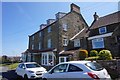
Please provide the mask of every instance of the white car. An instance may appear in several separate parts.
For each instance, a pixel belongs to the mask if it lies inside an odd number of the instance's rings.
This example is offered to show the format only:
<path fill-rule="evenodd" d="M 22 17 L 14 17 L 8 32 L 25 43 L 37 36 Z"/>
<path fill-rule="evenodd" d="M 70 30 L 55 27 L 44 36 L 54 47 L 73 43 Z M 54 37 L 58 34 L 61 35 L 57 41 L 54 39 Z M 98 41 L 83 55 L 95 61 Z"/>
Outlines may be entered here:
<path fill-rule="evenodd" d="M 28 80 L 26 79 L 30 79 L 41 78 L 44 72 L 45 74 L 47 72 L 46 69 L 39 65 L 35 62 L 26 62 L 24 63 L 20 63 L 16 69 L 16 71 L 14 71 L 18 74 L 17 75 L 21 76 L 25 79 Z"/>
<path fill-rule="evenodd" d="M 98 79 L 96 80 L 100 79 L 105 80 L 103 79 L 110 80 L 111 78 L 109 74 L 108 74 L 107 70 L 100 65 L 94 61 L 90 62 L 92 61 L 69 61 L 71 62 L 66 62 L 60 63 L 48 71 L 47 73 L 43 74 L 42 79 L 44 80 L 48 80 L 52 79 L 53 80 L 53 79 L 57 80 L 61 80 L 61 78 L 65 80 L 67 80 L 69 77 L 69 80 L 71 79 L 72 80 L 77 80 L 75 79 L 80 80 L 87 80 L 85 79 L 89 80 Z"/>

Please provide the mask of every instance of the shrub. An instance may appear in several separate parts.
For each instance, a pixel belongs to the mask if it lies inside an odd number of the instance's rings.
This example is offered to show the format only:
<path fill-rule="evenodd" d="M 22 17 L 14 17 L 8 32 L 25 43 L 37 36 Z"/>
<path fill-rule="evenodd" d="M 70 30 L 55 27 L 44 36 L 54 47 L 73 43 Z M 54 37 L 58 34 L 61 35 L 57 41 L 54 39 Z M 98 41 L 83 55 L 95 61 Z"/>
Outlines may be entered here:
<path fill-rule="evenodd" d="M 95 50 L 91 50 L 90 53 L 90 57 L 98 56 L 98 52 Z"/>
<path fill-rule="evenodd" d="M 88 51 L 86 50 L 80 50 L 79 53 L 79 59 L 82 60 L 83 60 L 88 57 Z"/>
<path fill-rule="evenodd" d="M 110 51 L 108 50 L 102 50 L 100 51 L 98 57 L 99 55 L 99 59 L 104 60 L 112 60 L 112 56 Z"/>
<path fill-rule="evenodd" d="M 99 56 L 95 56 L 97 57 L 90 57 L 84 59 L 86 60 L 98 60 L 99 58 Z"/>

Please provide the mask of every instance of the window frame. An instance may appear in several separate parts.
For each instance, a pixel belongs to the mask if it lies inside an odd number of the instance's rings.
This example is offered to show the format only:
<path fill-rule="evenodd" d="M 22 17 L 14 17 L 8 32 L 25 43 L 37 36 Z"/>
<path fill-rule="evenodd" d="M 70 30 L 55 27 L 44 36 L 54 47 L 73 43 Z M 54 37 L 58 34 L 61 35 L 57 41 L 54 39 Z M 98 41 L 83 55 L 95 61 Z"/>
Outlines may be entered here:
<path fill-rule="evenodd" d="M 41 31 L 40 33 L 39 31 L 39 37 L 43 36 L 42 35 Z"/>
<path fill-rule="evenodd" d="M 41 48 L 41 43 L 40 41 L 38 47 L 40 51 Z"/>
<path fill-rule="evenodd" d="M 67 72 L 68 66 L 68 64 L 62 64 L 58 65 L 51 70 L 50 73 L 62 73 Z M 55 69 L 60 67 L 62 65 L 66 65 L 66 69 L 62 72 L 54 72 Z"/>
<path fill-rule="evenodd" d="M 34 49 L 34 45 L 33 43 L 31 48 L 32 48 L 33 51 Z"/>
<path fill-rule="evenodd" d="M 74 47 L 80 47 L 80 39 L 75 39 L 74 42 Z M 79 46 L 78 44 L 79 42 Z"/>
<path fill-rule="evenodd" d="M 82 71 L 84 70 L 79 67 L 75 65 L 71 64 L 69 64 L 67 72 L 84 72 Z M 79 69 L 80 70 L 73 71 L 69 71 L 69 70 L 71 66 L 73 66 Z"/>
<path fill-rule="evenodd" d="M 105 47 L 105 44 L 104 44 L 104 38 L 95 38 L 95 39 L 92 39 L 92 47 L 93 49 L 104 48 Z M 102 46 L 96 46 L 96 42 L 98 44 L 98 41 Z M 101 39 L 101 40 L 100 39 Z M 99 41 L 100 40 L 100 41 Z M 102 43 L 101 43 L 102 42 Z"/>
<path fill-rule="evenodd" d="M 68 31 L 68 25 L 65 23 L 62 24 L 63 31 Z"/>
<path fill-rule="evenodd" d="M 62 62 L 67 62 L 67 57 L 66 56 L 62 57 L 64 56 L 60 57 L 59 58 L 59 63 L 61 63 L 61 60 L 63 57 L 64 61 Z"/>
<path fill-rule="evenodd" d="M 47 48 L 51 48 L 52 46 L 52 40 L 49 38 L 47 41 Z"/>
<path fill-rule="evenodd" d="M 34 40 L 34 34 L 32 37 L 32 40 Z"/>
<path fill-rule="evenodd" d="M 100 27 L 99 30 L 99 34 L 102 34 L 107 33 L 107 30 L 105 26 L 104 27 Z M 102 32 L 103 31 L 105 32 Z"/>
<path fill-rule="evenodd" d="M 49 34 L 52 30 L 50 25 L 47 30 L 47 31 Z"/>
<path fill-rule="evenodd" d="M 53 53 L 49 52 L 44 52 L 46 53 L 42 53 L 42 58 L 41 59 L 42 65 L 49 66 L 53 66 L 54 64 L 54 53 L 52 52 Z M 50 55 L 52 55 L 52 60 L 51 61 L 53 62 L 50 62 L 49 54 Z"/>
<path fill-rule="evenodd" d="M 63 46 L 67 46 L 69 41 L 67 40 L 69 39 L 65 38 L 63 40 Z"/>

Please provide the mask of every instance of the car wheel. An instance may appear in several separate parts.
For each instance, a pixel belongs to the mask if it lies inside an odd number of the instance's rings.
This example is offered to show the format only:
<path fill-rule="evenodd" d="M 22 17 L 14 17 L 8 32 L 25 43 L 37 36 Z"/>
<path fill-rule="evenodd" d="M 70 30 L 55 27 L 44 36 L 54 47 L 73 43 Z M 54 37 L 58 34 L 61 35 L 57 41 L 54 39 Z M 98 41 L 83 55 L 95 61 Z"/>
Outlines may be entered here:
<path fill-rule="evenodd" d="M 41 79 L 44 80 L 48 80 L 45 78 Z"/>
<path fill-rule="evenodd" d="M 24 76 L 24 80 L 28 80 L 28 76 L 25 74 Z"/>
<path fill-rule="evenodd" d="M 17 74 L 17 79 L 20 80 L 22 77 L 18 75 Z"/>

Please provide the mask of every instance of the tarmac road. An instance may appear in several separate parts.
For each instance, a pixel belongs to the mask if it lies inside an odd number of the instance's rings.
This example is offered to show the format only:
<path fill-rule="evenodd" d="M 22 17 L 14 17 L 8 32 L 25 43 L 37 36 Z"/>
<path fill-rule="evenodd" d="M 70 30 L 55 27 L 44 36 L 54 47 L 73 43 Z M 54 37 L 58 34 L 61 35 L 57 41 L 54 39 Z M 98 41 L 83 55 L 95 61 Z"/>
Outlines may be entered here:
<path fill-rule="evenodd" d="M 25 80 L 21 77 L 17 77 L 19 76 L 15 73 L 15 70 L 9 70 L 8 67 L 0 67 L 0 80 Z M 36 79 L 39 80 L 41 79 Z M 36 80 L 35 78 L 34 80 Z"/>

